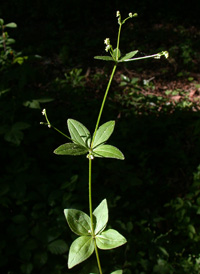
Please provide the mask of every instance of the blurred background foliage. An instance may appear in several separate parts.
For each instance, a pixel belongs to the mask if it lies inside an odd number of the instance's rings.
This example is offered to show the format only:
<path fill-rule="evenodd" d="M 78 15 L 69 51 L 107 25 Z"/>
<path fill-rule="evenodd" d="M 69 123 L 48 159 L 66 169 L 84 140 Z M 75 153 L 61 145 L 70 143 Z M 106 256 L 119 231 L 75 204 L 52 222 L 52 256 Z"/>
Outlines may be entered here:
<path fill-rule="evenodd" d="M 116 75 L 102 121 L 116 119 L 116 129 L 111 142 L 121 149 L 126 157 L 125 161 L 106 160 L 97 159 L 94 166 L 93 183 L 94 207 L 104 198 L 108 200 L 110 215 L 109 226 L 115 228 L 128 238 L 128 244 L 118 249 L 100 254 L 105 274 L 122 267 L 125 274 L 176 273 L 181 274 L 200 273 L 200 254 L 199 250 L 200 234 L 200 200 L 199 196 L 200 188 L 200 129 L 199 96 L 200 81 L 199 72 L 200 42 L 199 2 L 194 0 L 177 2 L 173 1 L 105 1 L 43 1 L 8 0 L 1 4 L 0 15 L 1 21 L 0 54 L 0 148 L 1 160 L 0 197 L 0 269 L 2 274 L 32 274 L 97 273 L 95 257 L 69 271 L 67 267 L 67 256 L 70 244 L 74 238 L 66 224 L 63 212 L 63 208 L 76 208 L 88 212 L 87 190 L 87 159 L 83 157 L 58 157 L 51 152 L 65 141 L 62 136 L 40 124 L 43 118 L 41 112 L 43 108 L 47 108 L 49 119 L 58 128 L 67 133 L 66 118 L 77 119 L 93 131 L 98 111 L 111 69 L 109 65 L 93 60 L 93 56 L 103 54 L 104 50 L 103 40 L 108 37 L 115 43 L 117 29 L 116 10 L 120 10 L 123 17 L 130 12 L 137 12 L 139 16 L 124 27 L 121 43 L 123 52 L 138 49 L 140 54 L 148 54 L 166 50 L 170 52 L 169 60 L 149 60 L 118 67 L 121 75 Z M 191 100 L 191 89 L 185 89 L 189 82 L 195 90 L 196 97 Z M 173 81 L 184 83 L 177 88 L 167 85 Z"/>

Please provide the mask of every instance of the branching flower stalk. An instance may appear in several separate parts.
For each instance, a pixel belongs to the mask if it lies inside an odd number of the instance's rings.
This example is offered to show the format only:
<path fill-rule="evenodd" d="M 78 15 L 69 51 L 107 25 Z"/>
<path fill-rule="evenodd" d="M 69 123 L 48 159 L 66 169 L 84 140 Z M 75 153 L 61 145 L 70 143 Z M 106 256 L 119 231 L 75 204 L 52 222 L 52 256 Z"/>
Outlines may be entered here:
<path fill-rule="evenodd" d="M 94 132 L 92 136 L 87 128 L 81 123 L 73 119 L 68 119 L 67 122 L 70 137 L 63 133 L 50 124 L 45 108 L 42 113 L 45 117 L 47 123 L 41 123 L 53 128 L 72 142 L 70 143 L 66 143 L 58 147 L 54 152 L 56 155 L 82 155 L 86 154 L 89 161 L 88 173 L 89 195 L 89 216 L 85 213 L 79 210 L 73 209 L 65 209 L 64 213 L 69 226 L 72 231 L 79 236 L 70 246 L 68 261 L 68 267 L 71 268 L 84 261 L 90 257 L 95 251 L 99 273 L 103 274 L 99 256 L 98 249 L 106 250 L 115 248 L 126 243 L 126 240 L 120 233 L 113 229 L 105 230 L 108 220 L 108 208 L 106 198 L 101 202 L 93 212 L 92 195 L 92 161 L 95 157 L 100 158 L 112 158 L 122 160 L 124 160 L 124 155 L 119 149 L 111 145 L 106 144 L 106 142 L 114 131 L 115 121 L 109 121 L 100 126 L 100 122 L 107 97 L 118 63 L 127 62 L 150 58 L 160 59 L 162 55 L 168 58 L 168 52 L 164 51 L 156 54 L 133 58 L 138 53 L 138 49 L 130 52 L 121 57 L 121 53 L 119 48 L 121 31 L 122 25 L 129 19 L 137 16 L 137 14 L 129 13 L 128 17 L 123 20 L 122 21 L 120 12 L 118 10 L 116 14 L 119 24 L 116 48 L 114 50 L 109 38 L 104 39 L 105 51 L 110 53 L 110 56 L 94 56 L 95 59 L 114 62 L 113 68 L 102 102 L 98 116 Z M 110 274 L 122 274 L 122 270 L 116 270 Z"/>

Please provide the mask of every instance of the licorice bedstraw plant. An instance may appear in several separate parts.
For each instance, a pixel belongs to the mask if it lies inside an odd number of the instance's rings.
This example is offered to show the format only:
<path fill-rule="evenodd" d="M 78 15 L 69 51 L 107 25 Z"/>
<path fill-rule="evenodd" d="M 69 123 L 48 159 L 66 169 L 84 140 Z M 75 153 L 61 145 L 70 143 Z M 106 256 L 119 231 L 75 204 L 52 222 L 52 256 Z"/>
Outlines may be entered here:
<path fill-rule="evenodd" d="M 67 124 L 70 136 L 68 136 L 53 126 L 48 119 L 45 108 L 42 112 L 46 119 L 45 124 L 53 128 L 63 135 L 71 141 L 62 145 L 55 149 L 54 153 L 58 155 L 72 155 L 76 156 L 86 154 L 87 159 L 89 164 L 88 168 L 89 198 L 89 215 L 77 209 L 65 209 L 64 212 L 67 222 L 71 230 L 80 237 L 74 240 L 70 247 L 68 259 L 68 267 L 69 269 L 86 260 L 95 252 L 96 256 L 99 273 L 103 273 L 99 255 L 98 249 L 106 250 L 115 248 L 126 243 L 126 240 L 120 233 L 113 229 L 106 230 L 106 226 L 108 221 L 108 208 L 106 198 L 101 202 L 93 212 L 92 197 L 92 167 L 93 159 L 97 157 L 104 158 L 112 158 L 122 160 L 124 160 L 124 155 L 119 149 L 106 143 L 113 132 L 115 125 L 115 121 L 109 121 L 99 126 L 107 96 L 117 67 L 118 63 L 134 61 L 149 58 L 155 58 L 159 59 L 163 54 L 167 58 L 169 53 L 165 51 L 156 54 L 140 57 L 134 57 L 138 52 L 138 50 L 131 51 L 123 56 L 121 56 L 119 45 L 122 25 L 129 19 L 137 16 L 137 14 L 129 13 L 128 17 L 123 20 L 122 21 L 120 12 L 118 10 L 116 14 L 119 26 L 116 49 L 112 47 L 109 37 L 104 40 L 106 52 L 110 53 L 110 56 L 94 56 L 95 59 L 110 61 L 114 64 L 113 68 L 104 96 L 100 109 L 93 135 L 91 135 L 88 129 L 81 123 L 73 119 L 68 119 Z M 122 274 L 122 270 L 116 270 L 111 274 Z"/>

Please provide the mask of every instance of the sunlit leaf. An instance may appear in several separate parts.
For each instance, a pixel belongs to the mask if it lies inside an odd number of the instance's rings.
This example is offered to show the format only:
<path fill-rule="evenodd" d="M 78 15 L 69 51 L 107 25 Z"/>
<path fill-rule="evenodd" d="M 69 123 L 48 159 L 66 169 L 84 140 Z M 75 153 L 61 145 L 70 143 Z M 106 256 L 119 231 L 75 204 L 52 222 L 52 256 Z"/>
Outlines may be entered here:
<path fill-rule="evenodd" d="M 110 121 L 108 122 L 107 122 L 100 126 L 97 131 L 94 139 L 93 146 L 94 147 L 98 146 L 98 145 L 102 144 L 108 140 L 112 133 L 114 129 L 115 123 L 115 121 Z"/>
<path fill-rule="evenodd" d="M 94 59 L 102 60 L 107 61 L 114 61 L 112 57 L 110 56 L 95 56 Z"/>
<path fill-rule="evenodd" d="M 90 146 L 91 138 L 91 136 L 89 130 L 81 123 L 73 119 L 68 119 L 67 121 L 68 127 L 71 137 L 71 138 L 73 141 L 75 143 L 87 148 L 88 147 Z"/>
<path fill-rule="evenodd" d="M 94 251 L 94 242 L 91 236 L 81 236 L 74 241 L 70 247 L 69 255 L 68 260 L 68 268 L 71 268 L 80 263 L 84 261 L 90 257 Z"/>
<path fill-rule="evenodd" d="M 113 158 L 118 159 L 124 160 L 124 156 L 122 152 L 117 148 L 113 146 L 109 145 L 101 145 L 97 147 L 93 150 L 93 153 L 96 158 L 97 157 Z"/>
<path fill-rule="evenodd" d="M 120 233 L 113 229 L 108 229 L 110 230 L 105 231 L 100 234 L 99 233 L 96 237 L 96 241 L 98 248 L 103 249 L 112 249 L 120 246 L 126 243 L 127 242 L 126 240 Z"/>
<path fill-rule="evenodd" d="M 88 149 L 84 147 L 74 143 L 68 143 L 64 144 L 60 146 L 56 149 L 54 151 L 55 154 L 60 155 L 72 155 L 74 156 L 86 154 L 88 151 Z"/>
<path fill-rule="evenodd" d="M 117 59 L 117 54 L 118 56 L 118 61 L 120 59 L 121 53 L 119 49 L 118 50 L 117 52 L 117 48 L 115 48 L 113 52 L 113 56 L 116 61 Z"/>
<path fill-rule="evenodd" d="M 119 60 L 119 62 L 122 62 L 135 56 L 138 52 L 138 50 L 134 50 L 136 51 L 132 51 L 128 53 Z"/>
<path fill-rule="evenodd" d="M 75 234 L 83 236 L 90 235 L 90 228 L 91 230 L 90 223 L 91 225 L 90 217 L 85 213 L 79 210 L 73 209 L 65 209 L 64 212 L 66 219 L 70 228 Z"/>
<path fill-rule="evenodd" d="M 94 211 L 93 214 L 95 216 L 96 224 L 95 229 L 95 233 L 96 235 L 100 232 L 104 230 L 107 224 L 108 220 L 108 211 L 107 202 L 105 198 Z"/>

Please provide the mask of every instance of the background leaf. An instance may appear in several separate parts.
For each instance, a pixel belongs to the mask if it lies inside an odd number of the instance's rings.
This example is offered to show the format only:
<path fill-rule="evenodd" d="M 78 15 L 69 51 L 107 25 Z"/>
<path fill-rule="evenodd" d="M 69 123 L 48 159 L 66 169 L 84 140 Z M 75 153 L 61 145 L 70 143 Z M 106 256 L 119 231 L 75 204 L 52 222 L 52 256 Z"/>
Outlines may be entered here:
<path fill-rule="evenodd" d="M 88 149 L 82 146 L 78 145 L 74 143 L 67 143 L 65 144 L 64 144 L 60 146 L 56 149 L 54 151 L 55 154 L 60 155 L 72 155 L 74 156 L 86 154 L 88 151 Z"/>
<path fill-rule="evenodd" d="M 17 26 L 17 24 L 13 22 L 6 24 L 5 27 L 12 28 L 16 28 Z"/>
<path fill-rule="evenodd" d="M 112 249 L 122 245 L 126 243 L 127 242 L 126 240 L 120 233 L 113 229 L 109 229 L 109 230 L 103 232 L 99 235 L 96 236 L 96 241 L 98 248 L 103 249 Z"/>
<path fill-rule="evenodd" d="M 113 158 L 118 159 L 124 160 L 124 156 L 121 151 L 117 148 L 113 146 L 109 145 L 102 145 L 97 147 L 92 151 L 94 152 L 94 156 L 97 157 Z"/>
<path fill-rule="evenodd" d="M 68 127 L 72 140 L 76 143 L 80 145 L 85 147 L 89 147 L 90 145 L 91 140 L 91 136 L 89 130 L 81 123 L 73 119 L 68 119 L 67 121 Z"/>
<path fill-rule="evenodd" d="M 72 244 L 70 248 L 68 260 L 68 267 L 71 268 L 80 263 L 84 261 L 91 256 L 94 251 L 94 242 L 91 236 L 82 236 L 78 238 L 72 243 Z"/>
<path fill-rule="evenodd" d="M 124 272 L 121 270 L 117 270 L 111 273 L 112 274 L 122 274 Z"/>
<path fill-rule="evenodd" d="M 60 255 L 65 253 L 68 249 L 68 245 L 66 244 L 64 240 L 58 240 L 51 242 L 48 246 L 48 250 L 53 254 L 57 254 L 57 255 L 61 254 Z"/>
<path fill-rule="evenodd" d="M 96 235 L 105 228 L 108 221 L 108 211 L 107 202 L 105 198 L 94 211 L 93 214 L 95 216 L 96 220 L 95 233 Z"/>
<path fill-rule="evenodd" d="M 95 147 L 107 141 L 111 135 L 114 129 L 115 123 L 115 121 L 110 121 L 108 122 L 107 122 L 100 126 L 97 131 L 94 139 L 93 146 L 94 147 Z"/>
<path fill-rule="evenodd" d="M 90 217 L 85 213 L 79 210 L 73 209 L 65 209 L 64 212 L 66 219 L 70 228 L 75 234 L 84 236 L 85 235 L 90 235 L 90 233 L 88 231 L 91 229 L 90 224 Z"/>

